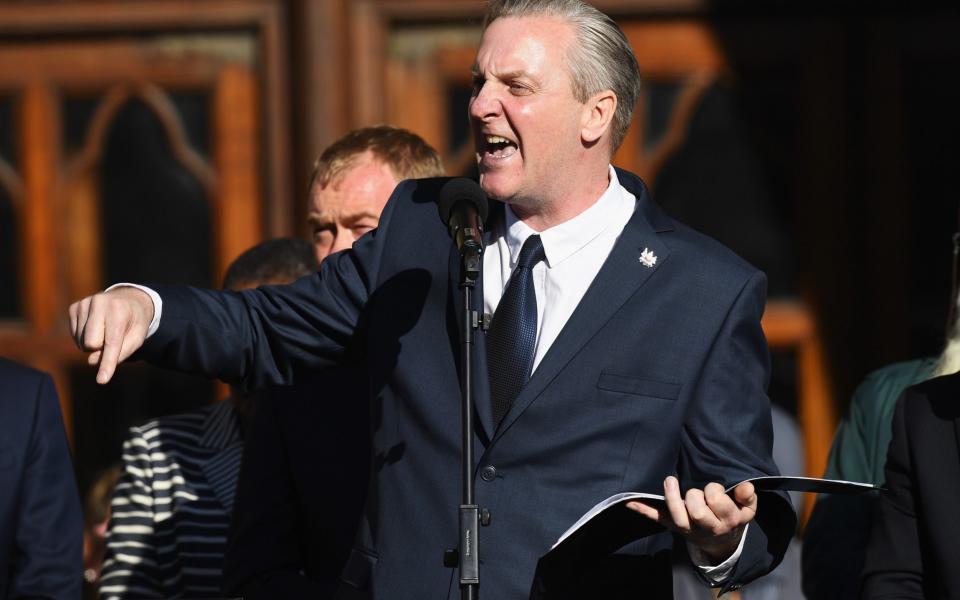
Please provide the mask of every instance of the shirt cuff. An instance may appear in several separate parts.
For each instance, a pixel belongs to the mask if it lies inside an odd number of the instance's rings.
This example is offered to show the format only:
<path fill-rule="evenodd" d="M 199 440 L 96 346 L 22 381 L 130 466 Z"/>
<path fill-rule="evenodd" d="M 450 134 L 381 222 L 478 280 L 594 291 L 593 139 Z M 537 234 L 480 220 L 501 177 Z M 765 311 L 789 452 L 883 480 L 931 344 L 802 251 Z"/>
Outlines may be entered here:
<path fill-rule="evenodd" d="M 144 292 L 149 296 L 153 304 L 153 318 L 150 323 L 146 334 L 146 338 L 151 337 L 158 329 L 162 311 L 162 300 L 157 292 L 145 286 L 129 283 L 118 283 L 108 287 L 104 292 L 108 292 L 119 287 L 131 287 Z"/>
<path fill-rule="evenodd" d="M 744 527 L 739 544 L 734 553 L 719 565 L 709 566 L 710 561 L 702 550 L 687 541 L 687 547 L 691 560 L 697 567 L 703 576 L 713 584 L 717 585 L 721 584 L 729 577 L 737 563 L 742 553 L 747 535 L 749 523 Z"/>

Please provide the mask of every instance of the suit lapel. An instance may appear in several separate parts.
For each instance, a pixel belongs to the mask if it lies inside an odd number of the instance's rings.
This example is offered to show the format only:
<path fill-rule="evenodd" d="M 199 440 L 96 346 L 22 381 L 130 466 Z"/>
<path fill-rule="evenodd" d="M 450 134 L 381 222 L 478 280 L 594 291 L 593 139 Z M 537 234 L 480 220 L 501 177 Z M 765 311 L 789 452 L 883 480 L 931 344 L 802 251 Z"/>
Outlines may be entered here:
<path fill-rule="evenodd" d="M 652 203 L 642 183 L 638 178 L 618 170 L 619 182 L 637 197 L 637 205 L 632 217 L 625 227 L 599 272 L 571 316 L 504 418 L 496 432 L 494 441 L 502 435 L 628 299 L 632 297 L 668 259 L 671 250 L 658 236 L 659 232 L 672 230 L 672 224 Z M 648 267 L 640 261 L 641 252 L 648 250 L 657 257 L 654 265 Z"/>

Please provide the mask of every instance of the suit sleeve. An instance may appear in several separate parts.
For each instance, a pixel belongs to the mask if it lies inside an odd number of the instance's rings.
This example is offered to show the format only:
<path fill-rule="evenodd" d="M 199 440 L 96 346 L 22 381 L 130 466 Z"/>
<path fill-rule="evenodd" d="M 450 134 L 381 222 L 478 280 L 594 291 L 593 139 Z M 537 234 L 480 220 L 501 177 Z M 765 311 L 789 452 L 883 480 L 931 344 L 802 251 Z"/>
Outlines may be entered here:
<path fill-rule="evenodd" d="M 712 345 L 692 399 L 690 411 L 682 433 L 679 469 L 682 489 L 704 486 L 711 481 L 719 481 L 727 487 L 752 477 L 779 473 L 772 457 L 772 426 L 769 400 L 766 393 L 769 376 L 769 355 L 760 322 L 765 302 L 765 276 L 756 271 L 746 282 L 730 309 Z M 756 518 L 748 528 L 742 554 L 733 571 L 723 584 L 723 592 L 738 588 L 775 568 L 782 558 L 794 533 L 796 517 L 786 493 L 760 493 Z"/>
<path fill-rule="evenodd" d="M 277 400 L 258 398 L 258 404 L 244 442 L 244 453 L 224 564 L 224 592 L 231 596 L 240 595 L 246 598 L 297 597 L 305 598 L 332 597 L 338 580 L 317 583 L 303 574 L 305 560 L 300 545 L 302 523 L 298 524 L 297 488 L 293 479 L 280 425 L 276 412 L 282 399 Z"/>
<path fill-rule="evenodd" d="M 408 195 L 414 182 L 406 181 L 399 185 L 381 215 L 380 226 L 357 241 L 352 249 L 333 254 L 323 262 L 318 273 L 285 286 L 267 286 L 239 292 L 205 290 L 183 286 L 158 286 L 154 288 L 161 295 L 163 307 L 159 327 L 135 356 L 165 367 L 220 378 L 247 390 L 294 383 L 295 373 L 334 365 L 354 348 L 363 320 L 363 311 L 377 278 L 387 228 L 399 196 Z"/>
<path fill-rule="evenodd" d="M 49 598 L 79 597 L 82 580 L 82 515 L 58 400 L 51 378 L 45 375 L 40 381 L 37 391 L 35 416 L 26 457 L 19 514 L 16 526 L 16 542 L 18 553 L 9 591 L 10 597 Z"/>
<path fill-rule="evenodd" d="M 147 442 L 138 428 L 132 428 L 130 437 L 123 444 L 123 471 L 116 486 L 111 504 L 111 517 L 107 538 L 107 549 L 100 581 L 100 596 L 105 599 L 115 599 L 127 597 L 150 598 L 163 598 L 165 593 L 159 578 L 154 525 L 153 467 Z"/>
<path fill-rule="evenodd" d="M 862 578 L 861 598 L 924 599 L 920 539 L 915 502 L 915 490 L 910 445 L 908 435 L 906 403 L 911 399 L 911 393 L 907 392 L 898 401 L 893 420 L 893 436 L 889 447 L 885 471 L 887 492 L 881 495 L 877 514 L 867 547 Z"/>

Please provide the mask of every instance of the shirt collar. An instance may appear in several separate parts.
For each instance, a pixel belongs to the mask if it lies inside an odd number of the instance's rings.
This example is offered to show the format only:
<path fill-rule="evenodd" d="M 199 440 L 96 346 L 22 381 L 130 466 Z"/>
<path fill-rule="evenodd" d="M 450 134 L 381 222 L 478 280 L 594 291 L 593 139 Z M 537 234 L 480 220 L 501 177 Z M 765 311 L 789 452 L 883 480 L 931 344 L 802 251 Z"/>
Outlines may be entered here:
<path fill-rule="evenodd" d="M 554 267 L 587 245 L 604 231 L 611 223 L 607 217 L 624 201 L 633 203 L 634 199 L 626 194 L 620 185 L 615 170 L 611 164 L 609 168 L 609 186 L 595 203 L 575 217 L 545 230 L 539 233 L 544 249 L 548 267 Z M 521 221 L 507 204 L 505 212 L 505 239 L 510 255 L 510 264 L 514 265 L 518 259 L 520 250 L 528 237 L 538 233 Z"/>

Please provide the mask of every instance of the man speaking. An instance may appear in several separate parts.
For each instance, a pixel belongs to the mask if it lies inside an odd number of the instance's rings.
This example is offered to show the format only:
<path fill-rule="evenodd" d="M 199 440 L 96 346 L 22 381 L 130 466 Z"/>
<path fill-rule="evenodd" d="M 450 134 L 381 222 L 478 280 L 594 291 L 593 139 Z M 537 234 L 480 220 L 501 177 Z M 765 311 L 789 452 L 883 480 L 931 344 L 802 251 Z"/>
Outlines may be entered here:
<path fill-rule="evenodd" d="M 640 90 L 637 62 L 620 28 L 607 16 L 579 0 L 501 0 L 490 3 L 477 56 L 469 111 L 483 191 L 494 201 L 487 220 L 478 309 L 493 316 L 489 332 L 476 336 L 476 502 L 493 514 L 479 541 L 482 598 L 525 599 L 532 589 L 539 556 L 593 504 L 619 491 L 665 491 L 666 510 L 633 504 L 637 519 L 656 519 L 672 532 L 635 541 L 614 555 L 583 560 L 559 587 L 536 577 L 536 587 L 546 597 L 669 597 L 671 546 L 687 552 L 708 583 L 732 590 L 776 567 L 793 531 L 794 515 L 787 498 L 742 484 L 729 496 L 722 489 L 745 478 L 775 473 L 768 398 L 768 355 L 760 323 L 765 293 L 765 277 L 718 244 L 672 220 L 657 209 L 640 179 L 609 164 L 625 133 Z M 358 360 L 367 375 L 371 406 L 373 473 L 364 519 L 342 580 L 371 598 L 443 598 L 457 595 L 457 575 L 440 563 L 444 548 L 456 547 L 459 455 L 459 257 L 435 211 L 442 178 L 402 182 L 385 208 L 378 229 L 324 262 L 319 273 L 290 285 L 233 293 L 176 286 L 147 288 L 121 287 L 78 301 L 70 309 L 72 331 L 104 384 L 130 354 L 177 369 L 216 376 L 250 387 L 290 383 L 303 371 Z"/>

